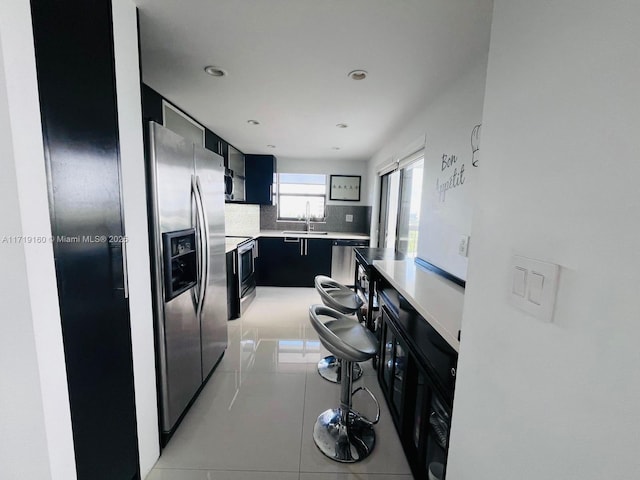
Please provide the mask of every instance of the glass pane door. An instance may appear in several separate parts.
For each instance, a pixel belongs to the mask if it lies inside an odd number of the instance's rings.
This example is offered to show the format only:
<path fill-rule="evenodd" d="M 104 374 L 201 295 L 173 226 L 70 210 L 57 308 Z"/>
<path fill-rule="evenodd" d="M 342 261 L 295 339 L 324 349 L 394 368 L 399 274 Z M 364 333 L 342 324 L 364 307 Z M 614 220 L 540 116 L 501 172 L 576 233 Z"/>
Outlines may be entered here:
<path fill-rule="evenodd" d="M 381 177 L 381 186 L 380 209 L 379 223 L 378 244 L 380 248 L 395 248 L 396 244 L 396 237 L 400 187 L 400 171 L 395 171 Z"/>
<path fill-rule="evenodd" d="M 420 214 L 421 199 L 423 175 L 423 158 L 410 164 L 401 170 L 400 205 L 398 223 L 398 227 L 397 250 L 404 253 L 408 256 L 414 257 L 417 251 L 418 233 Z"/>
<path fill-rule="evenodd" d="M 388 390 L 392 384 L 393 366 L 393 353 L 395 340 L 391 331 L 385 322 L 383 331 L 384 333 L 383 337 L 382 360 L 381 358 L 382 366 L 382 370 L 383 374 L 382 377 L 384 385 Z M 383 318 L 385 315 L 383 311 Z"/>
<path fill-rule="evenodd" d="M 428 472 L 430 468 L 435 471 L 443 471 L 446 467 L 446 463 L 450 425 L 450 410 L 433 394 L 427 412 L 429 416 L 428 425 L 428 433 L 426 443 L 425 467 Z"/>
<path fill-rule="evenodd" d="M 403 402 L 403 393 L 405 386 L 407 359 L 407 354 L 406 349 L 396 340 L 394 351 L 394 368 L 393 385 L 392 400 L 395 411 L 400 417 L 403 410 L 402 400 Z"/>

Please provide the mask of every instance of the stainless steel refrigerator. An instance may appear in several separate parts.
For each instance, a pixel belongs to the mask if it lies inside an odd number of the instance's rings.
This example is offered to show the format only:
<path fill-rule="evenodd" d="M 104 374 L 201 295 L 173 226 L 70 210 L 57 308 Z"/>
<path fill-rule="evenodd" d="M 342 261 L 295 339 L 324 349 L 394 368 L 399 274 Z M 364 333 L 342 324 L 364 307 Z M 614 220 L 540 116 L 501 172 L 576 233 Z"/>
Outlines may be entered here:
<path fill-rule="evenodd" d="M 154 122 L 149 123 L 149 186 L 154 289 L 155 331 L 162 433 L 165 440 L 169 438 L 183 414 L 225 351 L 227 344 L 227 305 L 224 216 L 224 167 L 222 157 L 199 146 Z"/>

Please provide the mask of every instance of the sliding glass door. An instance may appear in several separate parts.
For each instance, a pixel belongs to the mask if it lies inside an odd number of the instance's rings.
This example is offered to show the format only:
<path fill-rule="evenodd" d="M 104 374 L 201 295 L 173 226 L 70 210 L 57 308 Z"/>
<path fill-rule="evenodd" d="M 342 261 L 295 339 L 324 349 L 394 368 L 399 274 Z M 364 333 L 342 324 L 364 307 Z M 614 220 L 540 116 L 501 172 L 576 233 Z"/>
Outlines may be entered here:
<path fill-rule="evenodd" d="M 400 183 L 400 172 L 396 170 L 382 176 L 381 181 L 380 211 L 379 222 L 379 231 L 378 246 L 381 248 L 396 248 L 396 241 Z"/>
<path fill-rule="evenodd" d="M 423 160 L 421 159 L 408 165 L 401 170 L 400 203 L 397 232 L 397 250 L 404 253 L 408 256 L 415 257 L 417 251 L 418 233 L 420 213 L 423 173 Z"/>
<path fill-rule="evenodd" d="M 412 257 L 416 255 L 418 238 L 423 174 L 423 155 L 413 156 L 412 160 L 403 165 L 398 169 L 381 176 L 381 186 L 378 243 L 379 248 L 391 248 Z"/>

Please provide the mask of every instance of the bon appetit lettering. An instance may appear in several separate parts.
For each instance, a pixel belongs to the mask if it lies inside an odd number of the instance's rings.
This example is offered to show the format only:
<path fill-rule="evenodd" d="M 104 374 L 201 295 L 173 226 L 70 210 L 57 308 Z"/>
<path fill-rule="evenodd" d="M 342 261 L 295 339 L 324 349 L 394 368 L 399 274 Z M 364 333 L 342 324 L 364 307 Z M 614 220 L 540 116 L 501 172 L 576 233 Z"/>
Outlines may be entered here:
<path fill-rule="evenodd" d="M 444 179 L 438 178 L 436 180 L 436 189 L 439 195 L 440 202 L 445 202 L 446 198 L 446 192 L 449 190 L 454 189 L 464 184 L 465 180 L 465 165 L 463 162 L 459 167 L 459 171 L 457 166 L 458 159 L 456 155 L 451 155 L 443 154 L 441 160 L 441 172 L 448 172 Z"/>

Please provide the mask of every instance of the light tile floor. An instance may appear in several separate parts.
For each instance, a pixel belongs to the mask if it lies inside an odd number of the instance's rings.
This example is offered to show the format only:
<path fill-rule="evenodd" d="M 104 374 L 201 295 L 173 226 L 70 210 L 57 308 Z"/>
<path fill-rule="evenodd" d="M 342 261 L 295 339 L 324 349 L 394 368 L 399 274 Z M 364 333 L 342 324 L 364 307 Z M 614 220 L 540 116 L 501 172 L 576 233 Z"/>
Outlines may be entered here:
<path fill-rule="evenodd" d="M 338 405 L 339 386 L 323 380 L 317 373 L 315 365 L 326 353 L 308 320 L 308 306 L 321 301 L 315 289 L 259 287 L 255 300 L 243 317 L 228 323 L 229 345 L 224 357 L 159 459 L 146 480 L 410 480 L 412 476 L 370 362 L 363 364 L 364 375 L 355 385 L 363 383 L 377 396 L 381 406 L 381 421 L 376 426 L 376 446 L 371 456 L 356 464 L 334 463 L 319 452 L 312 439 L 312 427 L 320 412 Z M 374 415 L 374 404 L 364 395 L 354 397 L 354 409 Z"/>

